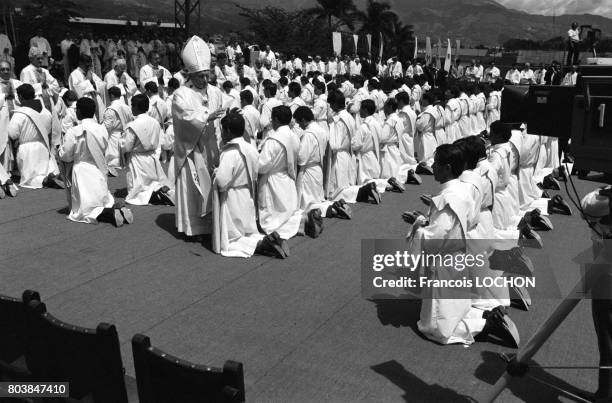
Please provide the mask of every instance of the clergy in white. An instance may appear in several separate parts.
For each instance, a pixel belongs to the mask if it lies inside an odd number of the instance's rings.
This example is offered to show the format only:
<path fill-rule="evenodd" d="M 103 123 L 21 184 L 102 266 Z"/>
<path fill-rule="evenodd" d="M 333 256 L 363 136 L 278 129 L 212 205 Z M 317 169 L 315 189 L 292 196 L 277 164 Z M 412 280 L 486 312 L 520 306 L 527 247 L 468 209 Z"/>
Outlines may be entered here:
<path fill-rule="evenodd" d="M 159 204 L 174 205 L 172 184 L 167 179 L 156 153 L 160 143 L 161 129 L 158 122 L 147 114 L 149 106 L 147 96 L 142 93 L 133 97 L 132 102 L 132 112 L 135 118 L 132 122 L 128 123 L 120 144 L 120 151 L 128 154 L 128 170 L 126 175 L 128 194 L 125 199 L 128 204 L 138 205 Z"/>
<path fill-rule="evenodd" d="M 10 77 L 11 67 L 7 62 L 0 62 L 0 164 L 6 171 L 10 172 L 14 158 L 8 136 L 8 126 L 11 118 L 16 108 L 19 107 L 19 102 L 16 89 L 23 83 Z"/>
<path fill-rule="evenodd" d="M 138 89 L 134 80 L 129 75 L 127 72 L 127 64 L 125 59 L 119 58 L 114 61 L 113 69 L 108 72 L 104 77 L 104 79 L 107 88 L 115 87 L 119 88 L 125 104 L 129 105 L 132 96 L 136 93 Z"/>
<path fill-rule="evenodd" d="M 260 121 L 261 117 L 260 113 L 253 105 L 253 95 L 249 90 L 245 90 L 240 93 L 240 97 L 242 112 L 245 122 L 245 140 L 256 146 L 258 137 L 262 130 Z"/>
<path fill-rule="evenodd" d="M 119 143 L 123 133 L 128 125 L 133 119 L 131 108 L 125 104 L 124 100 L 118 87 L 114 86 L 108 90 L 109 98 L 111 102 L 104 112 L 103 117 L 103 122 L 104 126 L 107 130 L 109 137 L 105 153 L 106 162 L 111 174 L 116 174 L 115 170 L 122 168 L 120 162 L 120 156 Z"/>
<path fill-rule="evenodd" d="M 43 108 L 40 101 L 34 99 L 34 88 L 28 84 L 23 84 L 16 90 L 21 101 L 21 107 L 15 110 L 8 127 L 8 135 L 10 139 L 18 141 L 19 146 L 16 157 L 17 165 L 21 175 L 20 187 L 37 189 L 45 186 L 58 187 L 56 177 L 60 172 L 52 152 L 51 142 L 52 120 L 51 113 Z"/>
<path fill-rule="evenodd" d="M 435 100 L 431 93 L 425 93 L 422 100 L 424 109 L 419 115 L 416 122 L 415 153 L 420 166 L 424 165 L 430 167 L 432 166 L 435 151 L 438 144 L 435 135 L 436 114 L 435 107 L 433 104 Z"/>
<path fill-rule="evenodd" d="M 381 178 L 385 179 L 396 178 L 399 173 L 402 162 L 400 150 L 400 140 L 402 135 L 405 131 L 402 118 L 397 114 L 398 106 L 397 102 L 394 98 L 390 98 L 385 104 L 384 109 L 387 118 L 384 123 L 381 134 L 380 140 L 381 154 L 380 152 L 381 174 Z"/>
<path fill-rule="evenodd" d="M 151 81 L 155 82 L 158 86 L 160 90 L 160 96 L 165 99 L 168 81 L 173 77 L 170 72 L 164 67 L 159 64 L 161 59 L 159 53 L 153 50 L 149 55 L 149 63 L 145 65 L 140 69 L 139 76 L 139 82 L 143 93 L 145 84 Z"/>
<path fill-rule="evenodd" d="M 97 106 L 96 113 L 96 117 L 100 120 L 102 114 L 105 109 L 106 85 L 92 70 L 92 57 L 82 54 L 79 57 L 79 67 L 74 70 L 70 75 L 69 80 L 69 89 L 75 92 L 79 98 L 84 97 L 88 97 L 96 101 Z"/>
<path fill-rule="evenodd" d="M 37 47 L 30 48 L 29 54 L 30 64 L 21 70 L 19 81 L 32 85 L 35 91 L 36 97 L 41 100 L 44 108 L 51 112 L 53 111 L 53 97 L 58 94 L 60 89 L 57 81 L 49 72 L 46 68 L 42 67 L 43 59 L 42 51 Z"/>
<path fill-rule="evenodd" d="M 85 223 L 96 224 L 98 218 L 105 208 L 113 208 L 114 199 L 108 188 L 107 179 L 108 171 L 104 154 L 108 140 L 108 135 L 104 126 L 97 123 L 95 119 L 95 102 L 88 98 L 82 98 L 77 101 L 76 111 L 80 124 L 69 129 L 65 135 L 59 149 L 59 158 L 65 162 L 73 162 L 71 182 L 71 210 L 67 218 L 72 221 Z"/>
<path fill-rule="evenodd" d="M 351 114 L 345 109 L 345 98 L 341 91 L 337 90 L 330 93 L 328 99 L 333 115 L 330 125 L 330 138 L 329 143 L 331 151 L 331 164 L 329 170 L 329 180 L 327 192 L 328 198 L 332 198 L 343 189 L 356 184 L 357 175 L 356 168 L 356 160 L 352 148 L 353 138 L 355 134 L 356 126 L 355 120 Z"/>
<path fill-rule="evenodd" d="M 189 237 L 212 233 L 212 173 L 219 160 L 218 139 L 215 128 L 215 121 L 226 112 L 222 109 L 222 95 L 219 89 L 208 84 L 208 74 L 210 70 L 210 50 L 201 38 L 194 36 L 187 43 L 182 54 L 183 62 L 188 72 L 188 81 L 174 92 L 174 98 L 172 106 L 172 115 L 175 139 L 176 209 L 176 223 L 178 231 Z"/>
<path fill-rule="evenodd" d="M 274 130 L 263 143 L 259 159 L 259 193 L 258 197 L 260 226 L 266 234 L 277 232 L 282 239 L 289 239 L 296 235 L 300 228 L 302 213 L 300 209 L 296 187 L 297 169 L 297 162 L 299 147 L 299 139 L 289 126 L 292 119 L 291 110 L 285 106 L 279 106 L 272 109 L 272 122 Z"/>

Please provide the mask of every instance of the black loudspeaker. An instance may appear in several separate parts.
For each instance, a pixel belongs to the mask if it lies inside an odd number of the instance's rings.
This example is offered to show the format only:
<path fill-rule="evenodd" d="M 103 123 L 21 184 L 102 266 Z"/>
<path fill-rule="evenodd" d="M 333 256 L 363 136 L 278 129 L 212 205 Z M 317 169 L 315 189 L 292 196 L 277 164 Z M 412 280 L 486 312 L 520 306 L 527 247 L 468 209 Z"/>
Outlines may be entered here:
<path fill-rule="evenodd" d="M 573 107 L 573 99 L 576 94 L 576 87 L 572 86 L 555 86 L 533 85 L 529 89 L 527 113 L 527 129 L 530 134 L 561 138 L 571 138 L 572 119 Z"/>
<path fill-rule="evenodd" d="M 612 77 L 583 77 L 584 93 L 574 97 L 572 133 L 572 153 L 575 159 L 575 167 L 580 170 L 589 170 L 608 173 L 612 173 Z"/>
<path fill-rule="evenodd" d="M 520 124 L 527 121 L 528 111 L 529 85 L 506 85 L 502 91 L 501 102 L 501 114 L 500 119 L 503 123 L 510 124 Z"/>

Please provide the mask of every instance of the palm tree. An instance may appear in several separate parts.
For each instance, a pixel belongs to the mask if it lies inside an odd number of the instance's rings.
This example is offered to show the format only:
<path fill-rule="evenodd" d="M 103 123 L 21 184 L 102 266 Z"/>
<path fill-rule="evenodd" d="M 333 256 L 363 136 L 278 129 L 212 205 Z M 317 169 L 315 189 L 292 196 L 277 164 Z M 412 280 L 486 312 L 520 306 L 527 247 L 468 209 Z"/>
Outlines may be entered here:
<path fill-rule="evenodd" d="M 395 12 L 391 11 L 391 6 L 386 2 L 381 2 L 374 0 L 368 0 L 365 12 L 359 12 L 358 17 L 362 24 L 359 32 L 364 34 L 371 33 L 369 34 L 382 33 L 387 38 L 389 38 L 393 32 L 394 23 L 398 22 L 398 16 Z"/>
<path fill-rule="evenodd" d="M 353 0 L 317 0 L 320 6 L 309 9 L 308 13 L 315 15 L 318 19 L 327 21 L 328 29 L 330 33 L 332 32 L 335 27 L 341 26 L 345 26 L 354 31 L 355 26 L 354 23 L 357 18 L 357 14 L 358 12 Z M 332 19 L 334 18 L 338 20 L 336 24 L 332 24 Z"/>
<path fill-rule="evenodd" d="M 401 60 L 405 60 L 411 58 L 414 44 L 414 29 L 412 25 L 404 25 L 400 20 L 393 22 L 393 31 L 389 43 L 390 48 L 394 55 L 397 55 Z"/>

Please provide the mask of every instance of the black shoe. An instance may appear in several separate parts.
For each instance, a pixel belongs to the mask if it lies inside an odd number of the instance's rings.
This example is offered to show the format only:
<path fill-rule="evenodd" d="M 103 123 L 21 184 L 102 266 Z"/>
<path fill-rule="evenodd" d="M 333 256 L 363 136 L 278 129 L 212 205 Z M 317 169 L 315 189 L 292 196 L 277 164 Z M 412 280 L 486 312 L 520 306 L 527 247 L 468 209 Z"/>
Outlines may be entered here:
<path fill-rule="evenodd" d="M 272 233 L 268 235 L 263 239 L 267 241 L 268 245 L 274 252 L 278 258 L 284 259 L 290 256 L 289 246 L 285 240 L 281 239 L 280 235 L 276 232 L 272 232 Z"/>
<path fill-rule="evenodd" d="M 16 197 L 18 192 L 18 190 L 17 186 L 15 186 L 11 180 L 8 180 L 4 185 L 4 190 L 6 194 L 12 197 Z"/>
<path fill-rule="evenodd" d="M 122 214 L 120 210 L 118 209 L 113 209 L 114 224 L 117 228 L 123 226 L 125 222 Z"/>
<path fill-rule="evenodd" d="M 306 221 L 304 231 L 306 235 L 312 238 L 318 238 L 323 230 L 323 223 L 322 214 L 320 209 L 316 208 L 308 212 Z"/>
<path fill-rule="evenodd" d="M 534 267 L 530 258 L 526 256 L 522 248 L 516 247 L 509 250 L 495 250 L 489 258 L 490 268 L 493 270 L 497 270 L 522 276 L 532 276 L 534 271 Z"/>
<path fill-rule="evenodd" d="M 428 194 L 424 194 L 420 196 L 420 200 L 427 206 L 431 206 L 433 202 L 432 200 L 432 196 Z"/>
<path fill-rule="evenodd" d="M 562 162 L 565 163 L 572 163 L 572 164 L 574 163 L 574 159 L 571 155 L 567 155 L 567 157 L 566 155 Z"/>
<path fill-rule="evenodd" d="M 65 186 L 63 182 L 56 176 L 52 174 L 48 174 L 50 175 L 43 181 L 43 186 L 48 188 L 61 189 L 65 189 Z"/>
<path fill-rule="evenodd" d="M 414 170 L 413 171 L 412 169 L 408 171 L 408 175 L 407 177 L 406 184 L 411 184 L 420 185 L 422 184 L 422 180 L 420 176 L 421 175 L 416 174 Z"/>
<path fill-rule="evenodd" d="M 543 178 L 542 185 L 542 189 L 546 189 L 555 190 L 557 191 L 560 190 L 560 185 L 558 181 L 554 178 L 552 174 L 549 174 Z"/>
<path fill-rule="evenodd" d="M 358 202 L 369 203 L 371 198 L 374 204 L 380 204 L 381 200 L 380 195 L 377 190 L 374 182 L 366 184 L 361 187 L 358 192 L 356 201 Z"/>
<path fill-rule="evenodd" d="M 490 311 L 485 311 L 482 318 L 486 319 L 486 323 L 482 333 L 495 337 L 515 348 L 517 348 L 520 342 L 519 334 L 515 324 L 508 316 L 506 308 L 502 306 L 499 306 Z"/>
<path fill-rule="evenodd" d="M 404 188 L 397 180 L 395 177 L 392 177 L 388 179 L 388 183 L 391 187 L 391 191 L 401 193 L 403 193 L 405 189 Z"/>
<path fill-rule="evenodd" d="M 416 169 L 416 174 L 427 175 L 433 175 L 433 169 L 425 164 L 419 164 Z"/>
<path fill-rule="evenodd" d="M 326 218 L 334 218 L 338 217 L 338 213 L 334 207 L 334 205 L 331 205 L 327 208 L 326 213 Z"/>
<path fill-rule="evenodd" d="M 567 181 L 567 175 L 566 171 L 565 166 L 562 165 L 557 168 L 553 169 L 552 177 L 558 181 Z"/>
<path fill-rule="evenodd" d="M 134 220 L 133 214 L 131 210 L 125 207 L 120 207 L 119 210 L 124 219 L 125 223 L 129 224 L 133 224 Z"/>
<path fill-rule="evenodd" d="M 167 192 L 168 192 L 169 188 L 166 186 L 164 186 L 156 192 L 159 199 L 162 204 L 170 206 L 174 206 L 174 203 L 170 197 Z"/>
<path fill-rule="evenodd" d="M 548 203 L 548 208 L 550 213 L 556 213 L 564 215 L 572 215 L 571 209 L 568 203 L 559 195 L 555 195 Z"/>
<path fill-rule="evenodd" d="M 524 228 L 525 223 L 536 230 L 545 231 L 553 230 L 554 227 L 551 221 L 548 217 L 541 215 L 540 209 L 535 209 L 526 213 L 519 223 L 517 227 L 521 232 Z"/>
<path fill-rule="evenodd" d="M 338 218 L 350 220 L 352 217 L 352 211 L 349 205 L 342 199 L 338 201 L 335 201 L 331 207 L 333 208 Z"/>
<path fill-rule="evenodd" d="M 511 301 L 511 306 L 517 309 L 528 311 L 531 305 L 532 305 L 532 301 L 530 295 L 528 291 L 525 287 L 520 287 L 514 286 L 509 288 L 509 292 Z"/>
<path fill-rule="evenodd" d="M 552 197 L 544 190 L 543 189 L 541 197 L 544 198 L 549 199 Z"/>

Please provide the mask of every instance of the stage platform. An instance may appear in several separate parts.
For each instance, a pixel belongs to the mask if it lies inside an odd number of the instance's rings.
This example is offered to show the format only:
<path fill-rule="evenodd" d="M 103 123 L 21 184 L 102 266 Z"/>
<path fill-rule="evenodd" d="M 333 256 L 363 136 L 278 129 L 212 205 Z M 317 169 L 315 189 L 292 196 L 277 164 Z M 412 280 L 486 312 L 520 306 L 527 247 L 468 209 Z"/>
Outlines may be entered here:
<path fill-rule="evenodd" d="M 17 198 L 0 200 L 0 293 L 17 296 L 26 288 L 39 291 L 50 312 L 62 320 L 91 328 L 103 321 L 117 325 L 124 364 L 128 376 L 134 376 L 130 338 L 137 332 L 150 336 L 153 344 L 176 356 L 199 363 L 221 366 L 226 358 L 244 362 L 247 402 L 424 402 L 461 401 L 489 389 L 505 368 L 497 353 L 516 351 L 491 343 L 476 343 L 468 348 L 461 346 L 441 346 L 424 339 L 416 329 L 419 311 L 418 301 L 369 301 L 362 298 L 360 280 L 361 238 L 404 238 L 408 227 L 399 216 L 407 209 L 423 209 L 419 195 L 436 191 L 432 177 L 426 177 L 423 186 L 408 186 L 406 194 L 384 194 L 381 206 L 355 204 L 353 221 L 328 219 L 320 239 L 298 238 L 291 240 L 291 257 L 285 261 L 256 256 L 250 259 L 228 259 L 213 254 L 205 245 L 184 242 L 175 231 L 173 207 L 133 207 L 136 223 L 117 229 L 107 224 L 91 225 L 72 223 L 66 219 L 64 190 L 22 191 Z M 583 301 L 535 357 L 538 366 L 596 366 L 598 357 L 589 301 Z M 554 279 L 535 284 L 543 290 L 556 287 L 568 291 L 578 278 L 581 269 L 571 260 L 590 247 L 590 232 L 576 212 L 572 217 L 551 215 L 556 230 L 541 234 L 554 268 Z M 517 381 L 499 397 L 501 402 L 532 402 L 573 401 L 528 377 Z M 559 387 L 595 391 L 597 370 L 571 369 L 534 369 L 531 374 Z M 525 342 L 560 301 L 535 293 L 531 312 L 510 310 Z M 596 181 L 575 181 L 581 195 L 599 185 Z M 110 183 L 115 194 L 125 196 L 125 180 L 112 179 Z"/>

